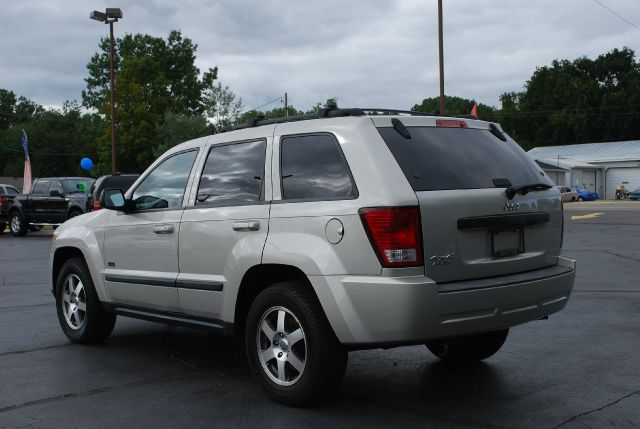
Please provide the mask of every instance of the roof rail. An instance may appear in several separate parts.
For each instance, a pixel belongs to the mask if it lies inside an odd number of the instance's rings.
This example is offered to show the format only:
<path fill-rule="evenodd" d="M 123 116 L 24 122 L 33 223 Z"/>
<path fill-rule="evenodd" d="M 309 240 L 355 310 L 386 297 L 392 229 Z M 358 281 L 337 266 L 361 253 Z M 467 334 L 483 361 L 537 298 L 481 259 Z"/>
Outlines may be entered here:
<path fill-rule="evenodd" d="M 264 115 L 260 115 L 246 123 L 228 126 L 219 131 L 220 133 L 266 125 L 276 124 L 316 119 L 342 117 L 355 116 L 366 116 L 367 112 L 375 112 L 393 114 L 404 114 L 416 116 L 435 116 L 454 117 L 468 119 L 476 119 L 468 115 L 445 115 L 406 110 L 389 109 L 379 108 L 344 108 L 328 107 L 319 110 L 317 113 L 309 113 L 283 117 L 267 119 Z"/>

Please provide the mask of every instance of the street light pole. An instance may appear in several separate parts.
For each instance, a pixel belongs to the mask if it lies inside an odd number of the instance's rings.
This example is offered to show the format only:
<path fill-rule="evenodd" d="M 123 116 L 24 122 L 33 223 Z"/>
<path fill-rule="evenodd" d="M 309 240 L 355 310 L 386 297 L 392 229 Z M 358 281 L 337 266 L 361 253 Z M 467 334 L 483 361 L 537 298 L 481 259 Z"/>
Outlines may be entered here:
<path fill-rule="evenodd" d="M 112 175 L 115 175 L 116 169 L 116 157 L 115 148 L 116 144 L 115 121 L 115 104 L 114 95 L 115 91 L 113 58 L 114 56 L 114 43 L 113 24 L 117 19 L 113 20 L 110 20 L 109 24 L 110 26 L 110 67 L 111 99 L 111 138 L 112 142 L 111 146 L 112 166 Z"/>
<path fill-rule="evenodd" d="M 438 21 L 439 43 L 439 63 L 440 85 L 440 114 L 445 114 L 445 106 L 444 83 L 444 71 L 443 48 L 443 23 L 442 4 L 442 0 L 438 0 Z"/>
<path fill-rule="evenodd" d="M 90 19 L 109 24 L 110 28 L 110 87 L 111 109 L 111 136 L 112 174 L 115 174 L 116 170 L 116 155 L 115 148 L 116 144 L 115 121 L 115 94 L 114 49 L 114 41 L 113 24 L 123 17 L 122 11 L 118 8 L 107 8 L 105 12 L 94 11 L 90 13 Z"/>

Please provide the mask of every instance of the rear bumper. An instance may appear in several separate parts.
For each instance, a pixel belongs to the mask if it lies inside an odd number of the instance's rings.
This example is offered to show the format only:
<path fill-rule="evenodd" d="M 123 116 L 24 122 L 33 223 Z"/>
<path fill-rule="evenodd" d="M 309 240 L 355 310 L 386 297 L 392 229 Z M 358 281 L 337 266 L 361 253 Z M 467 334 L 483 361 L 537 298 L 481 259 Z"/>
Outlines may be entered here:
<path fill-rule="evenodd" d="M 545 317 L 564 308 L 573 288 L 575 277 L 575 261 L 561 257 L 557 266 L 542 270 L 510 276 L 503 276 L 480 281 L 479 287 L 474 288 L 472 282 L 457 283 L 454 288 L 444 287 L 423 276 L 399 277 L 364 276 L 309 276 L 311 282 L 322 304 L 326 314 L 339 340 L 345 345 L 365 347 L 383 345 L 421 343 L 432 339 L 470 334 L 502 329 Z"/>

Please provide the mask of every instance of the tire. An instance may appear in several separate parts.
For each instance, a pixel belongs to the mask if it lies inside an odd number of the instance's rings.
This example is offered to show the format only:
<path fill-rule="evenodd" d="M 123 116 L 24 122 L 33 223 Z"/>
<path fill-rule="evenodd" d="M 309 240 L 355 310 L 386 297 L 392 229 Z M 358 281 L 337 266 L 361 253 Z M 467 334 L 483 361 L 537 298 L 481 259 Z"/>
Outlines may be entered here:
<path fill-rule="evenodd" d="M 583 201 L 584 201 L 583 197 L 578 197 L 578 201 L 582 202 Z"/>
<path fill-rule="evenodd" d="M 508 335 L 509 329 L 495 331 L 463 337 L 440 340 L 426 344 L 427 348 L 436 356 L 446 362 L 451 363 L 467 363 L 478 362 L 487 358 L 495 354 L 503 345 Z"/>
<path fill-rule="evenodd" d="M 4 232 L 6 228 L 7 224 L 4 222 L 0 222 L 0 233 Z"/>
<path fill-rule="evenodd" d="M 17 236 L 24 236 L 27 234 L 28 228 L 26 223 L 22 215 L 17 211 L 15 211 L 10 214 L 10 228 L 12 235 Z"/>
<path fill-rule="evenodd" d="M 59 322 L 64 333 L 72 342 L 86 344 L 103 342 L 111 333 L 114 327 L 116 316 L 105 311 L 96 293 L 87 265 L 83 259 L 78 257 L 67 260 L 63 265 L 56 281 L 56 305 Z"/>
<path fill-rule="evenodd" d="M 67 220 L 68 220 L 77 216 L 84 214 L 81 210 L 72 210 L 68 215 Z"/>
<path fill-rule="evenodd" d="M 347 351 L 338 341 L 315 295 L 299 282 L 282 282 L 269 287 L 258 295 L 251 306 L 247 317 L 245 335 L 245 347 L 251 371 L 258 380 L 269 397 L 278 402 L 288 405 L 300 406 L 314 403 L 339 385 L 345 373 L 347 361 Z"/>

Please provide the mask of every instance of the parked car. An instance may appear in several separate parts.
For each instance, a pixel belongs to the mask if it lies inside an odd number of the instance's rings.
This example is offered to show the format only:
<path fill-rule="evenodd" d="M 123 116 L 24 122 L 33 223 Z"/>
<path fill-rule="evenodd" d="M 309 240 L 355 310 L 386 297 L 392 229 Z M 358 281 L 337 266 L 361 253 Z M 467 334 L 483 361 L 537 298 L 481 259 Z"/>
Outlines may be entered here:
<path fill-rule="evenodd" d="M 578 201 L 578 195 L 575 191 L 568 187 L 564 186 L 557 186 L 561 193 L 563 203 L 564 202 Z"/>
<path fill-rule="evenodd" d="M 573 187 L 574 190 L 578 196 L 578 201 L 593 201 L 599 199 L 599 195 L 595 192 L 587 190 L 583 188 L 577 187 Z"/>
<path fill-rule="evenodd" d="M 2 206 L 10 203 L 10 201 L 14 199 L 16 195 L 20 194 L 20 191 L 15 187 L 11 185 L 4 184 L 0 184 L 0 214 L 2 211 Z M 0 215 L 0 233 L 4 232 L 6 228 L 7 224 Z"/>
<path fill-rule="evenodd" d="M 90 188 L 88 204 L 88 211 L 101 210 L 100 201 L 101 192 L 105 189 L 120 189 L 124 194 L 140 175 L 138 174 L 116 174 L 114 175 L 105 175 L 97 178 Z"/>
<path fill-rule="evenodd" d="M 348 350 L 422 344 L 443 361 L 461 363 L 479 361 L 494 355 L 504 343 L 510 327 L 549 316 L 565 307 L 574 284 L 576 262 L 561 256 L 563 217 L 560 193 L 533 160 L 495 124 L 477 120 L 413 115 L 367 115 L 360 109 L 326 109 L 317 114 L 253 122 L 245 127 L 183 143 L 167 151 L 147 169 L 128 191 L 105 189 L 100 210 L 66 221 L 52 236 L 50 279 L 62 332 L 74 343 L 96 343 L 108 338 L 118 315 L 202 328 L 243 338 L 250 368 L 268 395 L 280 403 L 300 405 L 313 402 L 338 385 L 345 372 Z"/>
<path fill-rule="evenodd" d="M 638 187 L 633 190 L 634 191 L 629 192 L 629 199 L 632 200 L 640 200 L 640 187 Z"/>
<path fill-rule="evenodd" d="M 0 217 L 0 221 L 8 222 L 13 236 L 25 236 L 29 230 L 37 230 L 45 225 L 58 226 L 69 219 L 82 214 L 87 210 L 88 190 L 95 179 L 80 177 L 64 177 L 60 178 L 42 178 L 35 181 L 29 194 L 22 194 L 15 196 L 13 200 L 2 206 Z"/>

